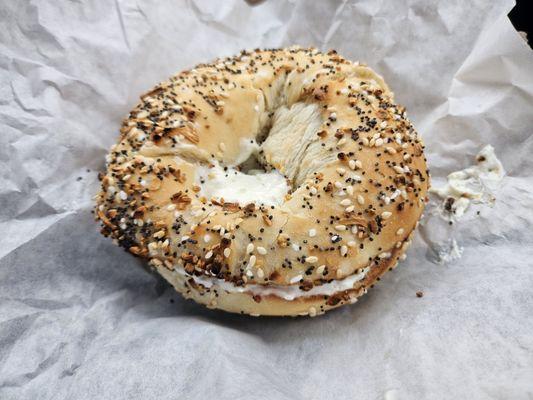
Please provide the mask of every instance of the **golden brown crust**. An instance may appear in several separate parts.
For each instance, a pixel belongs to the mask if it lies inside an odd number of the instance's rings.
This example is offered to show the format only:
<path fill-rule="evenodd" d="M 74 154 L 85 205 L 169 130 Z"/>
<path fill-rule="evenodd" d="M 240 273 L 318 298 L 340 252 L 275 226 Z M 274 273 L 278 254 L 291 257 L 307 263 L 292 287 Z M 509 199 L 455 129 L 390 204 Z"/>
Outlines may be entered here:
<path fill-rule="evenodd" d="M 247 293 L 221 293 L 215 307 L 234 312 L 273 315 L 308 314 L 312 306 L 317 314 L 340 304 L 328 305 L 337 294 L 318 299 L 304 296 L 310 288 L 350 276 L 374 264 L 362 284 L 368 286 L 403 254 L 403 244 L 414 230 L 423 210 L 429 183 L 422 143 L 405 115 L 405 110 L 394 103 L 393 95 L 380 77 L 367 67 L 345 60 L 334 52 L 324 54 L 312 49 L 291 48 L 265 51 L 243 52 L 239 56 L 201 65 L 172 77 L 141 97 L 141 102 L 123 123 L 119 143 L 112 148 L 97 203 L 96 215 L 103 225 L 102 232 L 135 255 L 149 259 L 152 265 L 181 292 L 207 305 L 205 298 L 195 294 L 176 271 L 186 270 L 187 274 L 222 279 L 240 288 L 250 284 L 298 286 L 303 296 L 289 301 L 271 295 L 259 302 Z M 237 163 L 243 140 L 254 139 L 278 128 L 281 108 L 287 117 L 299 107 L 313 114 L 318 126 L 295 164 L 293 146 L 280 145 L 292 138 L 273 133 L 263 142 L 261 156 L 266 167 L 278 169 L 290 181 L 292 189 L 281 206 L 269 206 L 261 203 L 243 204 L 202 197 L 197 180 L 199 166 L 231 166 Z M 362 292 L 357 284 L 350 298 Z M 295 144 L 304 139 L 294 136 Z"/>

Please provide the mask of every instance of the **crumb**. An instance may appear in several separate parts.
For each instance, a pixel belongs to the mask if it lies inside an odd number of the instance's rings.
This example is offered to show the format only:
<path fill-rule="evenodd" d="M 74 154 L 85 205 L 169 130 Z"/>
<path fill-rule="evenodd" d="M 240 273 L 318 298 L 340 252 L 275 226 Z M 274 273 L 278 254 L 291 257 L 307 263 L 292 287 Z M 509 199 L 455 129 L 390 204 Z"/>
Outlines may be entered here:
<path fill-rule="evenodd" d="M 78 178 L 77 176 L 77 179 L 75 180 L 80 181 L 83 179 L 80 175 Z"/>
<path fill-rule="evenodd" d="M 416 294 L 417 297 L 420 298 L 424 296 L 424 293 L 421 291 L 417 291 Z"/>

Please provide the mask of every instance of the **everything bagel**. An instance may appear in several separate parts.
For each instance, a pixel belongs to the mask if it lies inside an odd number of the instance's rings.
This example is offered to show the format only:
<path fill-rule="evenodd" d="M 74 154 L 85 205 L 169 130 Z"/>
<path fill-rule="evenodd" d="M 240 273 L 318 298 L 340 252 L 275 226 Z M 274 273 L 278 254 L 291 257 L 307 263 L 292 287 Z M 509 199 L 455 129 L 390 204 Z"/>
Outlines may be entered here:
<path fill-rule="evenodd" d="M 102 189 L 97 198 L 96 216 L 102 222 L 102 233 L 135 255 L 148 259 L 151 265 L 183 295 L 209 307 L 254 315 L 317 315 L 344 304 L 355 302 L 384 272 L 395 267 L 402 258 L 425 205 L 429 179 L 422 142 L 382 78 L 366 66 L 346 60 L 333 51 L 295 48 L 242 52 L 237 56 L 218 60 L 181 72 L 142 96 L 141 101 L 123 123 L 119 141 L 108 154 L 106 173 L 101 176 Z"/>

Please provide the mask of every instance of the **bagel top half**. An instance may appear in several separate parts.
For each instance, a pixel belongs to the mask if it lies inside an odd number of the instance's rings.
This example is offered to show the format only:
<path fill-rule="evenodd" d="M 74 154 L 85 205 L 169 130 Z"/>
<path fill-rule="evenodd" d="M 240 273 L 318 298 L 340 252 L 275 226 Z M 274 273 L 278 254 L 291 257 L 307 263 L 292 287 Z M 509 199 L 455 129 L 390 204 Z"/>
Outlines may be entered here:
<path fill-rule="evenodd" d="M 333 51 L 324 54 L 314 49 L 293 48 L 246 52 L 184 71 L 146 93 L 122 125 L 120 138 L 107 157 L 107 170 L 101 177 L 102 189 L 97 198 L 96 216 L 101 220 L 103 235 L 110 236 L 131 253 L 149 259 L 152 265 L 181 292 L 201 303 L 234 312 L 275 315 L 316 314 L 349 301 L 359 295 L 400 258 L 424 208 L 429 181 L 422 142 L 382 78 L 366 66 L 346 60 Z M 341 294 L 341 301 L 332 302 L 330 298 Z"/>

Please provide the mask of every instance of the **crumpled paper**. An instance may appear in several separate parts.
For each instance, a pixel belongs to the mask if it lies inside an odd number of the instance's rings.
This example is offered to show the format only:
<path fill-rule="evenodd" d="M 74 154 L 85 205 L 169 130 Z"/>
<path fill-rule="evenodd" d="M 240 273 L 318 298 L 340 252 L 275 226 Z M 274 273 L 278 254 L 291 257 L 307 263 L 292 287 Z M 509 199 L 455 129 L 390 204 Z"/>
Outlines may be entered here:
<path fill-rule="evenodd" d="M 35 1 L 1 2 L 0 11 L 0 399 L 390 399 L 531 399 L 533 395 L 533 167 L 533 54 L 512 27 L 506 16 L 514 2 L 505 0 L 463 2 L 430 0 L 370 1 L 265 1 L 254 6 L 242 1 L 96 1 L 77 2 Z M 404 262 L 357 303 L 317 318 L 254 318 L 207 310 L 181 298 L 164 281 L 140 268 L 142 264 L 101 236 L 90 212 L 107 149 L 116 141 L 120 122 L 143 91 L 179 70 L 245 48 L 286 46 L 294 44 L 313 45 L 323 50 L 334 48 L 347 58 L 366 62 L 385 77 L 425 140 L 434 184 L 442 183 L 449 172 L 466 167 L 485 143 L 493 145 L 507 172 L 493 207 L 473 208 L 457 225 L 444 228 L 432 216 L 427 217 Z M 435 246 L 453 237 L 464 248 L 462 257 L 442 266 L 435 263 Z"/>

